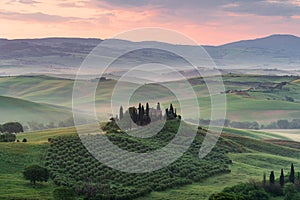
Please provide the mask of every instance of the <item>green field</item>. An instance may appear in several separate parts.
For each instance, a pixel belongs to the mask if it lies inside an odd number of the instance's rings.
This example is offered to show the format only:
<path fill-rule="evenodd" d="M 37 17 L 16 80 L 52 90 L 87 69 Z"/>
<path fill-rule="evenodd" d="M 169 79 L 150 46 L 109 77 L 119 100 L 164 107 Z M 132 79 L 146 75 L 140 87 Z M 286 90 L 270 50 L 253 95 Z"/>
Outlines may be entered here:
<path fill-rule="evenodd" d="M 22 174 L 24 168 L 34 163 L 39 164 L 43 164 L 45 156 L 48 146 L 47 144 L 21 143 L 12 143 L 8 144 L 2 143 L 0 145 L 0 156 L 1 160 L 0 165 L 1 172 L 0 173 L 0 198 L 3 199 L 48 199 L 52 192 L 55 186 L 52 181 L 46 182 L 48 183 L 38 184 L 36 188 L 34 188 L 30 185 L 28 181 L 24 180 Z"/>
<path fill-rule="evenodd" d="M 23 124 L 27 124 L 27 122 L 35 121 L 41 123 L 57 122 L 61 120 L 64 120 L 72 116 L 70 109 L 58 106 L 40 103 L 37 103 L 30 101 L 9 97 L 4 96 L 0 96 L 0 107 L 1 113 L 0 118 L 0 122 L 4 123 L 12 121 L 17 121 Z"/>
<path fill-rule="evenodd" d="M 226 90 L 246 90 L 250 88 L 259 88 L 254 91 L 248 91 L 246 96 L 235 92 L 227 94 L 227 118 L 233 121 L 256 121 L 261 124 L 265 124 L 280 119 L 289 119 L 300 118 L 300 91 L 298 90 L 300 82 L 296 81 L 300 77 L 291 77 L 287 76 L 279 77 L 273 76 L 233 75 L 222 76 Z M 18 77 L 0 77 L 0 91 L 2 96 L 8 96 L 22 100 L 28 100 L 23 102 L 15 100 L 6 106 L 6 110 L 14 110 L 14 107 L 26 109 L 30 109 L 44 107 L 36 111 L 32 110 L 33 115 L 30 116 L 29 110 L 26 119 L 37 118 L 41 121 L 48 122 L 54 121 L 54 118 L 64 118 L 57 114 L 50 114 L 48 118 L 43 116 L 34 118 L 38 113 L 50 111 L 57 112 L 57 109 L 66 112 L 71 109 L 72 101 L 73 80 L 67 79 L 44 76 L 22 76 Z M 171 102 L 177 105 L 175 96 L 170 93 L 167 89 L 156 84 L 139 85 L 140 88 L 136 91 L 131 99 L 130 105 L 135 105 L 139 102 L 149 101 L 150 105 L 155 105 L 159 101 L 164 107 Z M 99 116 L 106 116 L 111 113 L 110 102 L 116 82 L 113 80 L 99 82 L 95 100 L 96 108 Z M 201 118 L 206 119 L 210 119 L 210 97 L 205 82 L 200 78 L 194 78 L 189 81 L 198 96 Z M 78 105 L 78 109 L 84 109 L 91 100 L 86 97 L 84 87 L 82 90 L 82 96 Z M 122 82 L 122 92 L 117 95 L 121 97 L 128 93 L 129 89 L 137 85 L 132 83 Z M 180 88 L 185 91 L 185 85 L 180 81 L 164 83 L 165 86 Z M 12 112 L 7 120 L 3 116 L 0 121 L 17 120 L 26 121 Z M 269 87 L 282 82 L 288 82 L 281 89 L 260 88 L 262 86 Z M 94 82 L 86 81 L 86 88 L 95 83 Z M 191 97 L 187 96 L 184 102 L 189 103 Z M 286 101 L 286 97 L 292 98 L 294 102 Z M 212 77 L 207 79 L 213 82 L 216 78 Z M 3 106 L 5 101 L 4 97 L 0 101 Z M 117 110 L 120 105 L 116 105 L 113 109 Z M 185 118 L 194 117 L 190 111 L 191 115 Z M 40 103 L 30 105 L 30 102 Z M 184 108 L 193 111 L 194 108 Z M 46 110 L 45 106 L 48 106 Z"/>
<path fill-rule="evenodd" d="M 26 137 L 28 141 L 27 143 L 18 142 L 12 143 L 0 143 L 0 160 L 1 158 L 0 167 L 0 188 L 1 186 L 0 195 L 0 199 L 52 199 L 52 192 L 56 186 L 51 180 L 46 183 L 37 184 L 34 188 L 28 181 L 24 179 L 22 173 L 25 167 L 33 164 L 37 164 L 44 165 L 45 159 L 49 145 L 46 140 L 50 137 L 65 135 L 74 134 L 74 128 L 67 128 L 65 129 L 59 129 L 37 132 L 19 134 L 17 138 L 21 140 Z"/>
<path fill-rule="evenodd" d="M 232 173 L 213 175 L 207 172 L 208 176 L 203 175 L 200 168 L 195 168 L 201 177 L 200 181 L 191 179 L 183 184 L 171 184 L 162 191 L 151 185 L 153 191 L 137 199 L 207 199 L 211 193 L 219 192 L 225 187 L 234 185 L 242 181 L 247 181 L 252 178 L 261 180 L 264 172 L 268 173 L 273 169 L 277 177 L 281 168 L 288 170 L 290 163 L 294 163 L 298 172 L 300 168 L 300 154 L 299 145 L 300 138 L 298 130 L 247 130 L 228 128 L 224 128 L 216 154 L 226 151 L 225 156 L 234 162 L 228 166 Z M 63 120 L 71 117 L 72 94 L 73 80 L 42 76 L 24 76 L 20 77 L 0 77 L 0 107 L 1 113 L 0 122 L 17 121 L 25 124 L 30 121 L 35 121 L 46 124 Z M 299 77 L 277 77 L 257 76 L 227 75 L 222 78 L 227 90 L 246 90 L 252 87 L 260 88 L 254 91 L 248 91 L 247 95 L 236 92 L 227 93 L 227 118 L 233 121 L 256 121 L 263 124 L 282 119 L 289 119 L 300 118 L 300 93 L 298 89 L 300 85 Z M 17 139 L 28 138 L 28 143 L 0 143 L 0 156 L 2 160 L 0 164 L 0 199 L 52 199 L 52 192 L 56 187 L 53 180 L 40 184 L 34 189 L 22 176 L 22 172 L 25 167 L 34 163 L 45 165 L 45 159 L 49 152 L 50 145 L 47 138 L 55 138 L 75 136 L 77 132 L 73 126 L 69 128 L 59 128 L 18 134 Z M 169 91 L 155 84 L 146 84 L 136 91 L 132 104 L 147 100 L 152 103 L 161 102 L 162 106 L 166 106 L 172 101 L 177 108 L 178 103 Z M 112 80 L 99 83 L 96 98 L 97 114 L 110 113 L 110 99 L 116 82 Z M 207 120 L 210 116 L 210 98 L 203 80 L 199 78 L 188 80 L 197 92 L 200 107 L 201 117 Z M 141 151 L 145 148 L 149 150 L 163 146 L 165 138 L 155 138 L 145 143 L 138 140 L 132 140 L 122 136 L 123 140 L 133 142 L 123 148 Z M 130 181 L 123 177 L 120 181 L 125 185 L 127 191 L 133 191 L 142 186 L 141 178 L 133 178 L 136 182 L 133 188 L 127 187 Z M 273 85 L 284 82 L 288 83 L 281 89 L 262 88 L 261 85 Z M 200 166 L 197 160 L 189 155 L 182 160 L 192 163 L 196 166 Z M 80 104 L 84 108 L 89 101 L 84 94 L 84 88 Z M 132 84 L 124 82 L 124 89 L 120 95 L 127 93 Z M 181 81 L 165 83 L 173 87 L 181 87 Z M 164 172 L 164 176 L 173 183 L 184 179 L 169 179 L 168 173 Z M 90 169 L 101 176 L 101 170 L 105 168 L 101 164 L 101 169 Z M 96 130 L 89 130 L 88 126 L 80 127 L 88 133 L 92 133 Z M 60 175 L 69 175 L 63 167 Z M 192 152 L 196 154 L 199 147 L 198 143 Z M 286 101 L 286 96 L 293 98 L 294 102 Z M 155 183 L 163 185 L 166 181 L 160 180 Z M 113 139 L 121 136 L 111 134 Z M 65 139 L 58 144 L 64 146 Z M 111 179 L 112 182 L 118 182 L 117 178 Z M 166 135 L 171 135 L 170 131 L 165 131 Z M 73 157 L 67 157 L 71 163 Z M 192 101 L 187 97 L 184 101 Z M 92 160 L 86 159 L 87 164 Z M 212 82 L 215 77 L 210 77 Z M 294 143 L 288 142 L 294 139 Z M 48 167 L 54 168 L 48 163 Z M 64 158 L 61 154 L 59 158 Z"/>
<path fill-rule="evenodd" d="M 300 162 L 298 159 L 300 155 L 300 150 L 289 147 L 279 146 L 268 142 L 260 141 L 256 139 L 247 138 L 249 133 L 246 131 L 232 129 L 228 129 L 222 136 L 222 141 L 220 148 L 240 149 L 241 153 L 229 153 L 228 156 L 233 162 L 230 166 L 231 173 L 216 175 L 188 185 L 177 187 L 163 191 L 154 191 L 147 195 L 138 199 L 207 199 L 210 194 L 216 192 L 220 192 L 225 187 L 232 186 L 240 182 L 243 182 L 253 178 L 261 181 L 263 172 L 270 173 L 268 172 L 275 169 L 275 175 L 279 175 L 279 170 L 283 168 L 288 171 L 290 163 L 294 163 L 297 171 L 300 167 Z M 45 199 L 52 198 L 51 194 L 56 186 L 51 179 L 48 183 L 41 183 L 35 188 L 22 178 L 22 172 L 25 167 L 33 163 L 44 164 L 47 150 L 50 146 L 47 142 L 48 138 L 56 138 L 62 136 L 75 135 L 75 128 L 65 128 L 61 129 L 54 129 L 43 131 L 18 134 L 18 139 L 22 140 L 25 136 L 28 140 L 28 143 L 0 143 L 0 156 L 3 161 L 0 166 L 1 171 L 0 180 L 1 189 L 0 194 L 0 199 L 11 198 Z"/>
<path fill-rule="evenodd" d="M 213 193 L 220 192 L 223 188 L 233 186 L 239 183 L 246 182 L 253 179 L 261 180 L 264 172 L 268 173 L 275 168 L 279 169 L 283 168 L 288 171 L 288 167 L 291 162 L 297 163 L 297 166 L 300 166 L 299 160 L 298 162 L 297 159 L 273 156 L 269 154 L 259 154 L 261 159 L 270 158 L 275 159 L 280 163 L 272 165 L 272 167 L 268 166 L 262 166 L 258 167 L 256 166 L 257 162 L 250 159 L 247 163 L 243 162 L 248 159 L 246 158 L 250 155 L 256 156 L 258 154 L 229 154 L 230 159 L 232 159 L 233 163 L 231 167 L 231 173 L 217 176 L 211 177 L 200 183 L 196 183 L 174 189 L 167 190 L 163 192 L 153 192 L 149 195 L 139 198 L 141 200 L 145 200 L 156 199 L 154 200 L 164 199 L 169 200 L 174 199 L 179 200 L 183 199 L 196 200 L 207 200 L 209 196 Z M 280 171 L 276 170 L 276 175 L 279 175 Z M 282 163 L 288 164 L 284 166 Z M 284 198 L 277 198 L 280 199 Z M 243 179 L 240 178 L 243 177 Z"/>
<path fill-rule="evenodd" d="M 271 131 L 257 130 L 248 130 L 232 128 L 224 127 L 223 130 L 224 133 L 229 133 L 238 135 L 251 138 L 253 139 L 264 140 L 270 139 L 285 140 L 290 140 L 290 138 L 285 136 L 284 134 L 280 134 L 269 132 Z"/>

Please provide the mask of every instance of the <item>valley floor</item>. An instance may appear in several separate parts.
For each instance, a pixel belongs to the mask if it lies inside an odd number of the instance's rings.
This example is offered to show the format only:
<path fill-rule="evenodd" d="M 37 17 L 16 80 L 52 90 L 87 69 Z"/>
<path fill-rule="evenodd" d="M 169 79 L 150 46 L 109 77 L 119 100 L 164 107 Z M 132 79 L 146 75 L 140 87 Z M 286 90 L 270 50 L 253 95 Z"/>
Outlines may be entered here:
<path fill-rule="evenodd" d="M 288 138 L 293 141 L 300 142 L 300 129 L 265 129 L 262 131 L 275 134 L 279 136 L 283 136 Z"/>

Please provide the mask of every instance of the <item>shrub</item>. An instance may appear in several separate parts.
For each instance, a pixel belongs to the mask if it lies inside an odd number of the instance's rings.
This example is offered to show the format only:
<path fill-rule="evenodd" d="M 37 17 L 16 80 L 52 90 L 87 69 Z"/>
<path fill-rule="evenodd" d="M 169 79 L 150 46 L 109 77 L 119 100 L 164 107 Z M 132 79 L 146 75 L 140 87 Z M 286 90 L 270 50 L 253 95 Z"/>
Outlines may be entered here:
<path fill-rule="evenodd" d="M 261 190 L 251 190 L 253 191 L 249 191 L 248 195 L 246 196 L 247 198 L 245 199 L 250 200 L 268 200 L 269 198 L 269 196 L 265 191 Z"/>
<path fill-rule="evenodd" d="M 273 196 L 282 196 L 283 194 L 283 190 L 281 186 L 279 185 L 281 184 L 274 184 L 270 185 L 266 185 L 265 190 L 265 191 L 269 193 Z"/>
<path fill-rule="evenodd" d="M 299 199 L 298 196 L 299 196 L 296 189 L 295 185 L 292 183 L 287 183 L 284 187 L 283 194 L 284 192 L 284 200 L 290 200 Z"/>
<path fill-rule="evenodd" d="M 222 192 L 220 193 L 211 195 L 209 198 L 209 200 L 246 200 L 245 197 L 240 195 L 241 196 L 237 196 L 236 194 L 224 192 Z"/>
<path fill-rule="evenodd" d="M 225 188 L 221 193 L 215 194 L 210 197 L 210 200 L 225 200 L 230 199 L 243 200 L 269 200 L 269 196 L 263 189 L 260 183 L 259 185 L 257 182 L 251 181 L 252 182 L 239 184 L 232 187 Z"/>
<path fill-rule="evenodd" d="M 75 191 L 74 193 L 73 189 L 66 187 L 60 187 L 56 188 L 53 192 L 53 198 L 56 200 L 71 200 L 75 199 Z"/>
<path fill-rule="evenodd" d="M 14 142 L 16 139 L 16 135 L 13 133 L 6 133 L 8 132 L 0 134 L 0 142 Z"/>

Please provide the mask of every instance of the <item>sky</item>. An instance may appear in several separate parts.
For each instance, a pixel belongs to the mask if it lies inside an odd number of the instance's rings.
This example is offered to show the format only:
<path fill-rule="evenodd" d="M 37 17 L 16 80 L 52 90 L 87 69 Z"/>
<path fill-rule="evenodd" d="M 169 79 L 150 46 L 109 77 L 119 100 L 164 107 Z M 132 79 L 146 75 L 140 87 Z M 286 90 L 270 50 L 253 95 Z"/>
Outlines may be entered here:
<path fill-rule="evenodd" d="M 218 45 L 240 40 L 257 38 L 267 36 L 273 34 L 291 34 L 300 36 L 300 0 L 190 0 L 0 0 L 0 38 L 6 38 L 10 39 L 25 38 L 66 37 L 100 38 L 102 39 L 111 38 L 115 35 L 128 30 L 146 27 L 156 27 L 170 29 L 181 33 L 195 40 L 198 44 L 207 45 Z"/>

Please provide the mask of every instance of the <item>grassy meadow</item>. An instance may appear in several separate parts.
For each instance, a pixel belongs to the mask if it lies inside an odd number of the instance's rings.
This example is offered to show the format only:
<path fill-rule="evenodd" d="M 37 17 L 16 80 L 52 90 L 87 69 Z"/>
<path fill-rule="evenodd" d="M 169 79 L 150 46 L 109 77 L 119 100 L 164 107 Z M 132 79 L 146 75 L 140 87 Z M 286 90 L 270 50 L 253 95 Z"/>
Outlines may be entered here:
<path fill-rule="evenodd" d="M 253 179 L 261 180 L 264 172 L 268 173 L 272 170 L 275 170 L 275 175 L 279 176 L 279 170 L 282 168 L 288 171 L 290 163 L 294 163 L 296 170 L 300 170 L 300 162 L 298 159 L 300 155 L 300 150 L 291 147 L 281 146 L 260 140 L 268 137 L 268 132 L 264 137 L 258 138 L 255 136 L 260 135 L 255 131 L 251 131 L 236 129 L 226 129 L 222 135 L 223 140 L 230 141 L 234 146 L 246 149 L 246 151 L 239 153 L 231 153 L 227 154 L 232 161 L 230 167 L 231 173 L 227 173 L 210 177 L 194 183 L 159 192 L 155 191 L 143 197 L 137 199 L 195 199 L 206 200 L 213 192 L 219 192 L 225 187 L 233 186 L 240 182 L 244 182 Z M 34 189 L 22 176 L 22 172 L 25 167 L 33 163 L 44 165 L 46 153 L 49 147 L 48 138 L 54 138 L 62 136 L 67 136 L 76 135 L 75 128 L 71 127 L 17 134 L 20 141 L 25 137 L 28 139 L 28 143 L 0 143 L 0 154 L 2 161 L 0 167 L 1 171 L 0 178 L 0 183 L 1 187 L 0 194 L 0 199 L 19 199 L 52 199 L 52 192 L 56 187 L 52 180 L 46 183 L 39 183 Z M 278 139 L 284 139 L 279 136 Z"/>
<path fill-rule="evenodd" d="M 0 188 L 1 186 L 0 195 L 0 199 L 52 199 L 52 192 L 56 186 L 51 180 L 46 183 L 45 182 L 37 184 L 34 188 L 28 181 L 24 179 L 22 173 L 25 167 L 34 164 L 44 165 L 45 159 L 46 154 L 49 147 L 48 138 L 57 136 L 75 134 L 75 128 L 66 128 L 64 129 L 58 129 L 36 132 L 19 134 L 17 137 L 20 141 L 25 138 L 29 141 L 25 143 L 20 142 L 10 143 L 0 143 L 0 156 L 1 160 L 0 165 Z"/>
<path fill-rule="evenodd" d="M 263 87 L 254 91 L 249 91 L 245 94 L 236 92 L 226 94 L 227 102 L 227 118 L 233 121 L 257 121 L 260 123 L 266 123 L 280 119 L 287 119 L 300 118 L 300 93 L 298 89 L 300 85 L 299 78 L 287 76 L 279 77 L 275 76 L 233 75 L 226 75 L 222 77 L 226 90 L 245 90 L 257 87 Z M 45 76 L 21 76 L 17 77 L 0 77 L 0 91 L 2 96 L 0 99 L 0 105 L 3 105 L 3 110 L 12 111 L 10 120 L 20 121 L 26 124 L 31 119 L 36 119 L 42 122 L 49 122 L 56 121 L 67 118 L 72 107 L 72 96 L 74 80 Z M 166 106 L 172 101 L 176 106 L 175 95 L 164 87 L 154 84 L 139 85 L 123 81 L 120 93 L 115 97 L 117 105 L 119 97 L 126 95 L 132 87 L 139 87 L 134 93 L 130 100 L 130 104 L 134 105 L 142 101 L 149 101 L 151 105 L 155 105 L 157 101 L 161 102 L 162 106 Z M 98 115 L 106 115 L 111 112 L 111 108 L 110 100 L 117 82 L 113 80 L 107 80 L 99 83 L 95 98 L 96 108 Z M 210 119 L 210 97 L 205 82 L 200 77 L 188 80 L 198 96 L 201 118 L 206 119 Z M 186 86 L 180 81 L 163 83 L 166 86 L 172 88 L 179 88 L 184 92 Z M 83 87 L 78 109 L 83 108 L 92 101 L 85 96 L 85 92 Z M 282 82 L 288 82 L 282 89 L 272 90 L 264 87 L 270 87 Z M 18 115 L 13 110 L 23 110 L 27 113 L 28 117 L 24 117 L 26 114 Z M 189 103 L 191 97 L 187 96 L 182 102 Z M 214 84 L 214 77 L 208 78 L 209 83 Z M 286 101 L 286 97 L 292 97 L 295 102 Z M 87 81 L 87 87 L 95 82 Z M 118 106 L 112 109 L 118 110 Z M 49 119 L 43 115 L 49 115 Z M 9 97 L 15 99 L 5 99 Z M 194 108 L 184 108 L 192 110 Z M 186 118 L 195 116 L 191 115 Z M 2 121 L 6 120 L 3 117 Z"/>
<path fill-rule="evenodd" d="M 288 172 L 291 163 L 295 164 L 296 171 L 300 171 L 300 149 L 300 141 L 299 130 L 247 130 L 232 128 L 224 128 L 221 138 L 225 143 L 220 148 L 224 150 L 234 148 L 244 149 L 240 152 L 227 152 L 226 156 L 233 162 L 229 166 L 231 172 L 215 175 L 181 186 L 173 187 L 160 191 L 154 191 L 138 198 L 140 200 L 157 199 L 195 199 L 206 200 L 213 192 L 219 192 L 225 187 L 233 186 L 240 182 L 244 182 L 253 179 L 261 180 L 264 172 L 268 174 L 272 170 L 276 171 L 274 176 L 278 177 L 281 168 Z M 300 85 L 299 77 L 284 76 L 280 77 L 273 76 L 237 75 L 226 75 L 222 77 L 227 90 L 233 90 L 226 94 L 227 102 L 227 118 L 233 121 L 256 121 L 262 124 L 282 119 L 289 119 L 300 118 L 300 93 L 298 89 Z M 73 80 L 46 76 L 22 76 L 18 77 L 0 77 L 0 106 L 1 112 L 0 121 L 4 123 L 10 121 L 18 121 L 25 125 L 30 121 L 35 121 L 46 124 L 63 120 L 71 117 Z M 39 183 L 36 187 L 32 187 L 22 176 L 22 172 L 26 166 L 36 163 L 45 166 L 45 159 L 50 147 L 47 138 L 58 138 L 62 136 L 70 137 L 76 135 L 76 130 L 73 126 L 65 128 L 56 128 L 40 131 L 33 131 L 17 134 L 17 139 L 21 141 L 25 137 L 29 142 L 0 143 L 0 189 L 0 199 L 52 199 L 52 191 L 57 187 L 52 179 L 46 183 Z M 172 101 L 177 108 L 178 103 L 170 91 L 155 84 L 147 84 L 141 86 L 134 94 L 130 102 L 135 105 L 140 101 L 149 101 L 152 105 L 158 101 L 165 107 Z M 110 100 L 116 81 L 108 80 L 99 83 L 96 95 L 96 107 L 98 114 L 110 114 Z M 201 117 L 207 120 L 210 116 L 210 97 L 205 84 L 201 78 L 189 79 L 191 85 L 195 89 L 200 106 Z M 120 95 L 126 94 L 134 84 L 125 82 L 121 85 L 123 89 Z M 184 87 L 180 81 L 164 83 L 172 87 Z M 84 108 L 89 101 L 84 94 L 84 88 L 80 104 Z M 274 85 L 282 83 L 287 82 L 281 89 L 273 89 Z M 89 130 L 89 125 L 79 127 L 93 134 L 96 130 Z M 192 100 L 188 96 L 184 101 L 188 102 Z M 290 97 L 294 101 L 288 101 L 286 97 Z M 214 77 L 210 77 L 210 81 L 214 82 Z M 158 141 L 152 144 L 160 144 Z"/>
<path fill-rule="evenodd" d="M 228 119 L 232 121 L 256 121 L 261 124 L 265 124 L 280 119 L 289 119 L 300 118 L 300 93 L 298 89 L 300 85 L 299 78 L 287 76 L 280 77 L 275 76 L 233 75 L 226 75 L 222 77 L 226 90 L 247 90 L 251 88 L 259 88 L 255 90 L 250 90 L 244 93 L 234 92 L 226 94 L 227 102 L 226 114 Z M 19 121 L 26 124 L 28 121 L 33 120 L 43 123 L 56 122 L 66 119 L 71 116 L 73 84 L 75 80 L 45 76 L 20 76 L 18 77 L 1 77 L 0 80 L 0 106 L 5 115 L 0 118 L 1 121 Z M 166 87 L 175 88 L 179 88 L 183 91 L 187 90 L 185 85 L 180 81 L 164 83 L 165 87 L 154 84 L 139 85 L 127 82 L 117 83 L 122 86 L 117 96 L 113 96 L 115 100 L 115 111 L 119 110 L 118 99 L 123 96 L 126 96 L 132 87 L 138 88 L 134 93 L 130 100 L 130 105 L 135 105 L 141 102 L 148 101 L 153 106 L 159 101 L 164 108 L 171 102 L 179 108 L 176 98 Z M 96 110 L 99 116 L 106 118 L 111 114 L 111 107 L 110 100 L 117 82 L 113 80 L 108 80 L 99 82 L 95 97 Z M 210 97 L 205 82 L 200 78 L 189 79 L 190 83 L 197 95 L 200 109 L 200 114 L 202 119 L 210 119 L 211 106 Z M 92 100 L 87 98 L 84 87 L 82 89 L 82 96 L 77 104 L 77 109 L 84 109 Z M 282 89 L 269 89 L 273 86 L 282 82 L 286 82 Z M 185 116 L 186 119 L 195 117 L 193 113 L 194 108 L 185 107 L 184 109 L 191 111 L 189 116 Z M 191 98 L 188 94 L 182 101 L 188 104 L 191 102 Z M 207 80 L 213 85 L 216 78 L 212 77 Z M 92 81 L 86 81 L 86 87 L 95 83 Z M 286 96 L 292 98 L 293 102 L 286 100 Z"/>

